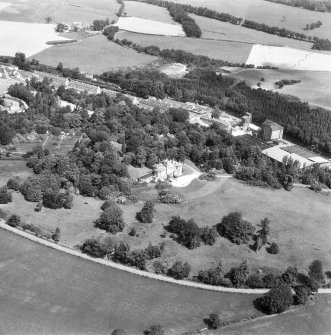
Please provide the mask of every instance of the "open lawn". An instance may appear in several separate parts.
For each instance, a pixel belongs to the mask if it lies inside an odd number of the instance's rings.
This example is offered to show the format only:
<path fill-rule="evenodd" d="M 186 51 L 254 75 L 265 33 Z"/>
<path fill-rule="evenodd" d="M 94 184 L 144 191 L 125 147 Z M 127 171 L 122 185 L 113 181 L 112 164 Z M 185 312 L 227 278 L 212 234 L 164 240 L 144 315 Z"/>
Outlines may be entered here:
<path fill-rule="evenodd" d="M 283 270 L 289 266 L 296 266 L 301 270 L 306 270 L 313 259 L 322 259 L 326 269 L 331 269 L 331 260 L 328 256 L 331 252 L 331 245 L 327 242 L 331 239 L 330 218 L 331 195 L 325 194 L 318 194 L 304 188 L 295 188 L 290 192 L 283 190 L 272 190 L 248 186 L 233 179 L 219 178 L 214 182 L 207 182 L 196 179 L 187 187 L 172 189 L 183 197 L 182 204 L 178 205 L 157 204 L 155 218 L 152 224 L 140 224 L 135 218 L 136 213 L 141 210 L 144 201 L 157 198 L 157 193 L 155 189 L 136 189 L 139 200 L 138 204 L 122 205 L 126 226 L 124 232 L 116 235 L 116 239 L 129 241 L 132 249 L 146 247 L 150 242 L 154 244 L 166 242 L 166 252 L 162 257 L 163 261 L 171 265 L 175 260 L 179 259 L 190 263 L 195 274 L 201 269 L 210 267 L 218 263 L 222 259 L 226 271 L 246 258 L 254 270 L 258 268 Z M 267 254 L 264 248 L 257 254 L 250 249 L 248 245 L 238 246 L 221 237 L 214 246 L 202 246 L 194 250 L 189 250 L 178 244 L 169 237 L 160 238 L 172 215 L 179 215 L 186 219 L 193 218 L 199 226 L 214 225 L 221 221 L 222 217 L 233 211 L 241 211 L 244 218 L 256 225 L 266 216 L 271 220 L 271 230 L 270 241 L 276 241 L 280 247 L 280 253 L 276 255 Z M 41 213 L 34 212 L 35 204 L 24 201 L 22 196 L 14 193 L 14 203 L 2 206 L 2 210 L 7 214 L 16 213 L 26 220 L 50 232 L 58 226 L 61 230 L 62 241 L 74 245 L 91 236 L 107 235 L 103 232 L 93 227 L 93 221 L 99 217 L 102 201 L 76 196 L 73 210 L 53 210 L 43 209 Z M 132 237 L 128 234 L 134 226 L 140 237 Z"/>
<path fill-rule="evenodd" d="M 9 2 L 11 5 L 4 8 L 0 13 L 0 20 L 5 20 L 23 22 L 33 22 L 44 23 L 46 17 L 51 16 L 54 22 L 61 22 L 70 24 L 73 22 L 81 22 L 85 25 L 90 25 L 96 19 L 106 19 L 104 18 L 116 19 L 116 14 L 120 6 L 116 0 L 100 0 L 96 1 L 92 0 L 70 0 L 66 1 L 50 0 L 27 0 L 23 1 L 17 0 L 7 0 L 3 2 Z M 0 0 L 0 5 L 3 1 L 4 0 Z"/>
<path fill-rule="evenodd" d="M 311 43 L 299 41 L 287 38 L 283 38 L 275 35 L 271 35 L 266 33 L 249 29 L 238 25 L 234 25 L 229 23 L 211 19 L 200 16 L 194 15 L 190 15 L 196 22 L 202 30 L 202 38 L 214 39 L 219 40 L 226 40 L 246 43 L 255 44 L 262 44 L 280 46 L 289 46 L 295 48 L 309 50 L 311 49 L 312 45 Z"/>
<path fill-rule="evenodd" d="M 32 175 L 33 174 L 32 170 L 26 167 L 26 163 L 27 162 L 23 161 L 22 161 L 0 160 L 0 187 L 5 186 L 8 180 L 8 179 L 17 176 L 23 181 L 28 177 Z"/>
<path fill-rule="evenodd" d="M 151 62 L 157 58 L 143 54 L 139 54 L 132 50 L 118 45 L 107 40 L 105 36 L 100 34 L 71 44 L 62 45 L 58 45 L 35 55 L 32 57 L 47 65 L 57 66 L 59 62 L 62 62 L 65 67 L 73 68 L 78 67 L 80 70 L 88 73 L 99 74 L 109 70 L 128 67 L 141 66 Z"/>
<path fill-rule="evenodd" d="M 204 55 L 213 58 L 226 60 L 236 62 L 245 63 L 248 57 L 252 47 L 250 44 L 225 41 L 220 41 L 197 39 L 177 37 L 159 36 L 154 36 L 125 32 L 121 32 L 117 34 L 117 38 L 122 39 L 127 39 L 143 46 L 147 46 L 154 45 L 158 46 L 162 49 L 181 49 L 197 55 Z"/>
<path fill-rule="evenodd" d="M 108 335 L 116 328 L 125 328 L 130 335 L 141 335 L 143 330 L 148 328 L 153 324 L 162 324 L 167 330 L 166 335 L 178 335 L 186 331 L 204 328 L 203 319 L 213 312 L 221 313 L 223 319 L 236 319 L 249 316 L 256 313 L 252 302 L 257 296 L 205 291 L 176 285 L 145 278 L 78 258 L 35 243 L 5 231 L 0 231 L 0 303 L 1 323 L 0 328 L 2 334 L 19 335 L 23 334 L 34 335 L 52 334 L 61 335 L 87 334 L 92 335 Z"/>
<path fill-rule="evenodd" d="M 219 12 L 228 13 L 235 16 L 265 24 L 269 26 L 276 26 L 322 38 L 331 38 L 331 22 L 329 13 L 322 13 L 273 3 L 262 0 L 190 0 L 175 0 L 173 2 L 190 4 L 190 5 L 198 7 L 206 7 Z M 323 25 L 318 29 L 306 32 L 303 29 L 307 23 L 311 23 L 321 21 Z"/>
<path fill-rule="evenodd" d="M 330 72 L 299 71 L 297 70 L 280 70 L 258 69 L 237 69 L 228 75 L 239 80 L 245 80 L 248 85 L 257 88 L 257 83 L 260 82 L 263 89 L 272 90 L 284 94 L 289 94 L 297 97 L 309 103 L 313 106 L 320 106 L 324 108 L 331 109 L 331 97 L 329 93 L 331 89 L 331 79 Z M 287 85 L 280 89 L 276 89 L 274 83 L 282 79 L 290 79 L 301 80 L 300 83 L 293 85 Z M 264 81 L 260 81 L 261 77 L 265 79 Z"/>
<path fill-rule="evenodd" d="M 165 23 L 179 25 L 179 24 L 172 20 L 172 19 L 167 9 L 157 6 L 144 3 L 142 3 L 134 1 L 125 1 L 125 11 L 128 17 L 129 16 L 138 17 L 140 18 L 153 20 Z"/>

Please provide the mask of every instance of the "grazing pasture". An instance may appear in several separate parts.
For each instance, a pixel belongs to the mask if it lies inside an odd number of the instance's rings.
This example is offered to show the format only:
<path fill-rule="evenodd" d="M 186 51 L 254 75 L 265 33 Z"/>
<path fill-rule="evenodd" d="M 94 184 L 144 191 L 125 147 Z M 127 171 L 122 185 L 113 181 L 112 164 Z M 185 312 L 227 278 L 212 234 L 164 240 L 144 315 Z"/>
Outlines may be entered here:
<path fill-rule="evenodd" d="M 59 36 L 54 29 L 56 25 L 50 24 L 26 23 L 22 22 L 0 21 L 0 31 L 5 33 L 0 34 L 0 54 L 7 56 L 14 56 L 17 51 L 24 52 L 28 57 L 51 47 L 45 43 L 51 41 L 69 40 L 67 38 Z"/>
<path fill-rule="evenodd" d="M 7 6 L 0 11 L 0 20 L 44 23 L 46 17 L 52 17 L 53 22 L 57 22 L 70 23 L 79 21 L 85 25 L 89 25 L 96 19 L 103 19 L 107 17 L 111 19 L 111 20 L 116 18 L 116 14 L 120 6 L 116 0 L 100 0 L 96 1 L 92 0 L 70 0 L 66 1 L 50 0 L 28 0 L 24 1 L 16 0 L 10 0 L 10 6 Z M 3 2 L 3 0 L 0 0 L 0 7 Z M 9 2 L 8 0 L 3 3 Z"/>
<path fill-rule="evenodd" d="M 288 46 L 299 49 L 310 50 L 312 46 L 312 43 L 304 42 L 269 34 L 263 32 L 257 31 L 253 31 L 239 25 L 234 25 L 230 23 L 220 21 L 211 19 L 196 15 L 190 15 L 196 22 L 202 30 L 202 38 L 225 40 L 247 43 L 252 44 L 262 44 L 280 46 Z"/>
<path fill-rule="evenodd" d="M 133 17 L 137 17 L 145 19 L 153 20 L 164 23 L 171 24 L 179 25 L 179 23 L 176 23 L 171 17 L 167 9 L 158 6 L 152 5 L 146 3 L 142 3 L 134 1 L 125 1 L 125 11 L 127 15 L 128 16 Z"/>
<path fill-rule="evenodd" d="M 330 72 L 298 71 L 300 70 L 282 70 L 260 69 L 243 69 L 239 68 L 228 75 L 241 81 L 244 80 L 251 87 L 257 88 L 257 83 L 260 82 L 262 89 L 272 90 L 282 94 L 289 94 L 297 97 L 302 101 L 307 102 L 313 106 L 319 106 L 324 108 L 331 109 L 331 97 L 329 93 L 331 89 L 331 79 Z M 300 83 L 292 85 L 286 85 L 281 89 L 276 88 L 275 82 L 284 79 L 302 80 Z M 264 77 L 264 81 L 260 80 Z"/>
<path fill-rule="evenodd" d="M 153 324 L 162 324 L 170 335 L 180 334 L 205 327 L 202 320 L 213 312 L 221 313 L 223 321 L 247 317 L 257 314 L 252 302 L 256 296 L 206 291 L 176 285 L 145 278 L 78 258 L 35 243 L 5 231 L 0 232 L 0 312 L 2 316 L 1 331 L 4 334 L 18 335 L 23 334 L 50 334 L 65 335 L 70 334 L 109 335 L 115 328 L 125 328 L 130 335 L 139 335 Z"/>
<path fill-rule="evenodd" d="M 250 44 L 225 41 L 218 41 L 178 37 L 160 36 L 152 36 L 127 32 L 119 32 L 116 37 L 120 39 L 127 39 L 137 44 L 144 46 L 156 45 L 163 49 L 180 49 L 198 55 L 204 55 L 213 58 L 226 60 L 236 62 L 245 63 L 252 47 Z"/>
<path fill-rule="evenodd" d="M 100 74 L 106 71 L 113 69 L 145 65 L 155 60 L 157 58 L 147 55 L 139 54 L 132 50 L 118 45 L 107 40 L 105 36 L 100 34 L 82 40 L 75 43 L 63 45 L 58 45 L 35 55 L 32 57 L 47 65 L 56 66 L 61 61 L 65 67 L 73 68 L 77 67 L 82 71 L 95 74 Z"/>
<path fill-rule="evenodd" d="M 252 64 L 256 66 L 268 66 L 277 67 L 281 69 L 303 70 L 310 71 L 331 71 L 331 52 L 327 54 L 316 53 L 311 51 L 307 51 L 285 47 L 279 47 L 260 45 L 254 45 L 246 62 L 246 64 Z"/>
<path fill-rule="evenodd" d="M 120 17 L 115 25 L 121 30 L 151 35 L 177 36 L 186 36 L 181 26 L 177 25 L 160 22 L 154 20 L 138 18 L 139 17 Z"/>
<path fill-rule="evenodd" d="M 228 13 L 241 18 L 255 21 L 259 23 L 263 23 L 269 26 L 277 26 L 281 28 L 283 27 L 287 29 L 321 38 L 331 38 L 331 22 L 329 13 L 316 12 L 307 10 L 269 2 L 262 0 L 191 0 L 173 0 L 177 3 L 184 3 L 199 7 L 206 7 L 219 12 Z M 318 29 L 306 32 L 303 29 L 307 23 L 311 23 L 321 21 L 323 25 Z M 257 32 L 252 29 L 252 36 Z"/>

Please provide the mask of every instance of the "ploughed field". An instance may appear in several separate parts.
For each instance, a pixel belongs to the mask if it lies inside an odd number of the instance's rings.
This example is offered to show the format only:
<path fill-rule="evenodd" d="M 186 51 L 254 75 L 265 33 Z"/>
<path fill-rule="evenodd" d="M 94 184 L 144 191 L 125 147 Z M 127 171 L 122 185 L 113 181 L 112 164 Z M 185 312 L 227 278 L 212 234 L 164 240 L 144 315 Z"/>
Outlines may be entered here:
<path fill-rule="evenodd" d="M 200 329 L 205 327 L 202 320 L 214 311 L 223 314 L 223 319 L 236 319 L 249 316 L 256 313 L 252 301 L 256 296 L 209 292 L 175 285 L 144 278 L 77 258 L 32 242 L 0 229 L 0 292 L 1 334 L 66 334 L 109 334 L 116 328 L 126 328 L 131 335 L 137 335 L 155 323 L 163 324 L 169 334 L 181 334 L 188 330 Z"/>

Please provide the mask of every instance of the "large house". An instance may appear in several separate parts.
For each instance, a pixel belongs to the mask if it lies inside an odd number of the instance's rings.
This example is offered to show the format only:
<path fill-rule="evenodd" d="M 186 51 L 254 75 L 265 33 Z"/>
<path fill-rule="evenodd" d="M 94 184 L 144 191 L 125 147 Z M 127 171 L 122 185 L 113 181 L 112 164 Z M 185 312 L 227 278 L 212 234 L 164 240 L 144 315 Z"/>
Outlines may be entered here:
<path fill-rule="evenodd" d="M 262 136 L 263 140 L 268 141 L 280 140 L 283 138 L 283 134 L 284 128 L 278 124 L 272 121 L 267 119 L 262 125 Z"/>

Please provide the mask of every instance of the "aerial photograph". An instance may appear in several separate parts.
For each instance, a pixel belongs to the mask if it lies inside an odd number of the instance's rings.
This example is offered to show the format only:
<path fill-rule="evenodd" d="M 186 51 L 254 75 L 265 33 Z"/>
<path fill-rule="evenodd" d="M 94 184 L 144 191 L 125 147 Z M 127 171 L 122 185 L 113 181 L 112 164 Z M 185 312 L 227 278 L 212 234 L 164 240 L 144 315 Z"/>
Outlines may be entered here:
<path fill-rule="evenodd" d="M 331 0 L 0 0 L 0 335 L 331 335 Z"/>

